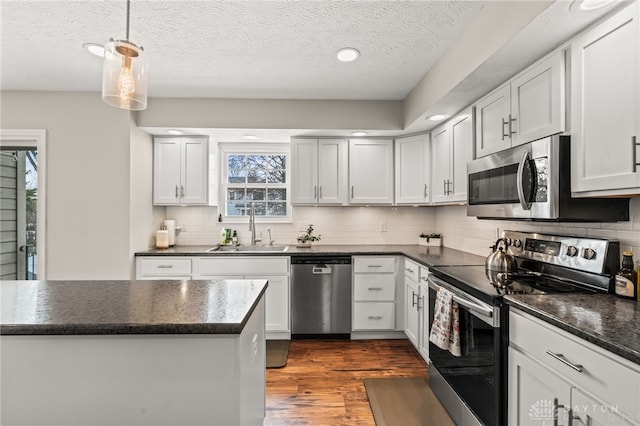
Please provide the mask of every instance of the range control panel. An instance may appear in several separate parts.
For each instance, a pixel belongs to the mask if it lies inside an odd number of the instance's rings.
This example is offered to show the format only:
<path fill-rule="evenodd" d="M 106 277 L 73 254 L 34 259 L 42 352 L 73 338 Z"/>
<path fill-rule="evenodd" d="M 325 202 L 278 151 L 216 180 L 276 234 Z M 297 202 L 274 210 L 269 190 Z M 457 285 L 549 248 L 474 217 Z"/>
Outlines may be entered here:
<path fill-rule="evenodd" d="M 617 264 L 619 259 L 613 259 L 620 250 L 610 250 L 610 245 L 617 247 L 618 242 L 604 239 L 535 233 L 529 233 L 513 231 L 503 231 L 503 237 L 508 245 L 508 253 L 521 258 L 529 259 L 600 274 L 604 273 L 606 265 Z"/>

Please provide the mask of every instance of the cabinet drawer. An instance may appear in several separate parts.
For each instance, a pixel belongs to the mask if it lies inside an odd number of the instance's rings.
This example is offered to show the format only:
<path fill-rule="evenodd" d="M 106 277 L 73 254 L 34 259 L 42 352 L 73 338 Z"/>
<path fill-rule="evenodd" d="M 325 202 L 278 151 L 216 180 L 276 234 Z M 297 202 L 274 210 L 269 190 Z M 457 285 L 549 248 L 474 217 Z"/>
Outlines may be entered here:
<path fill-rule="evenodd" d="M 640 418 L 640 366 L 634 366 L 629 362 L 599 347 L 529 315 L 516 311 L 511 311 L 509 318 L 509 336 L 511 345 L 515 345 L 550 368 L 558 372 L 580 388 L 592 394 L 602 401 L 616 405 L 620 411 L 626 413 L 634 418 Z M 573 364 L 582 366 L 582 372 L 577 371 L 546 352 L 548 351 Z"/>
<path fill-rule="evenodd" d="M 199 258 L 197 275 L 203 277 L 214 275 L 252 275 L 256 276 L 267 275 L 289 275 L 289 261 L 288 257 L 252 256 L 246 257 L 224 256 L 218 257 L 205 257 Z"/>
<path fill-rule="evenodd" d="M 405 258 L 404 265 L 404 269 L 405 277 L 410 279 L 416 282 L 419 280 L 420 268 L 418 264 L 412 261 Z"/>
<path fill-rule="evenodd" d="M 392 302 L 355 302 L 353 306 L 353 330 L 391 330 L 395 329 L 395 304 Z"/>
<path fill-rule="evenodd" d="M 141 278 L 145 276 L 190 276 L 192 272 L 192 263 L 190 258 L 173 258 L 161 256 L 153 257 L 141 258 L 137 260 L 137 276 Z"/>
<path fill-rule="evenodd" d="M 395 282 L 394 275 L 390 274 L 357 274 L 353 276 L 354 298 L 355 301 L 395 301 Z"/>
<path fill-rule="evenodd" d="M 354 273 L 395 273 L 395 257 L 369 256 L 359 256 L 353 258 L 353 269 Z"/>

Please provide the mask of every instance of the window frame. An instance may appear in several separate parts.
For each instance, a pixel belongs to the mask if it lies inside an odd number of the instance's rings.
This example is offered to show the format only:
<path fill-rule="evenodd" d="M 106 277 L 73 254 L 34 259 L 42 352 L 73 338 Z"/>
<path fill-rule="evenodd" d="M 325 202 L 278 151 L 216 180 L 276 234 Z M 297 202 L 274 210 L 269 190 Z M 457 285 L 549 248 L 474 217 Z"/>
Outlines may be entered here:
<path fill-rule="evenodd" d="M 234 216 L 227 215 L 227 208 L 226 201 L 227 190 L 231 188 L 240 188 L 239 184 L 230 184 L 228 181 L 228 155 L 284 155 L 286 159 L 285 162 L 285 184 L 277 186 L 285 189 L 287 195 L 285 203 L 286 215 L 280 216 L 255 216 L 256 223 L 292 223 L 291 186 L 290 178 L 291 176 L 291 163 L 290 144 L 254 143 L 220 143 L 219 146 L 221 166 L 219 200 L 219 214 L 221 214 L 224 222 L 233 223 L 247 223 L 248 219 L 248 215 L 239 216 L 233 215 Z M 249 184 L 245 183 L 241 188 L 268 188 L 267 184 Z"/>

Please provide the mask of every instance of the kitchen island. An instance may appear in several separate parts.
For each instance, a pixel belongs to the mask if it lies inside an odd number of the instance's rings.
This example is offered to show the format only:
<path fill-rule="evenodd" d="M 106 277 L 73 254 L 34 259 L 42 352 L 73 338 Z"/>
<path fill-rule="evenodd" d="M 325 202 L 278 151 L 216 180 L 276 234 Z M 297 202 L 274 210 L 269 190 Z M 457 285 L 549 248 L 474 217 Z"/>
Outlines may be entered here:
<path fill-rule="evenodd" d="M 58 425 L 262 425 L 265 413 L 265 351 L 264 296 L 267 285 L 266 280 L 223 280 L 219 281 L 1 281 L 0 288 L 2 307 L 0 327 L 1 385 L 1 424 Z"/>

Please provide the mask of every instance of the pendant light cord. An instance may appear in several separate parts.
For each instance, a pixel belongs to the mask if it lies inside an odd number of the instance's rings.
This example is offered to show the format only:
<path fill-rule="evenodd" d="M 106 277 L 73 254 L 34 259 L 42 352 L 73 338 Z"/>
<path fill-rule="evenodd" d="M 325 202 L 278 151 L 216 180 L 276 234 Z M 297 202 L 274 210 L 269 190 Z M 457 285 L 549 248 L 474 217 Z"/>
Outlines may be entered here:
<path fill-rule="evenodd" d="M 130 8 L 130 0 L 127 0 L 127 8 L 126 17 L 127 15 L 126 24 L 126 39 L 128 42 L 129 38 L 129 26 Z"/>

